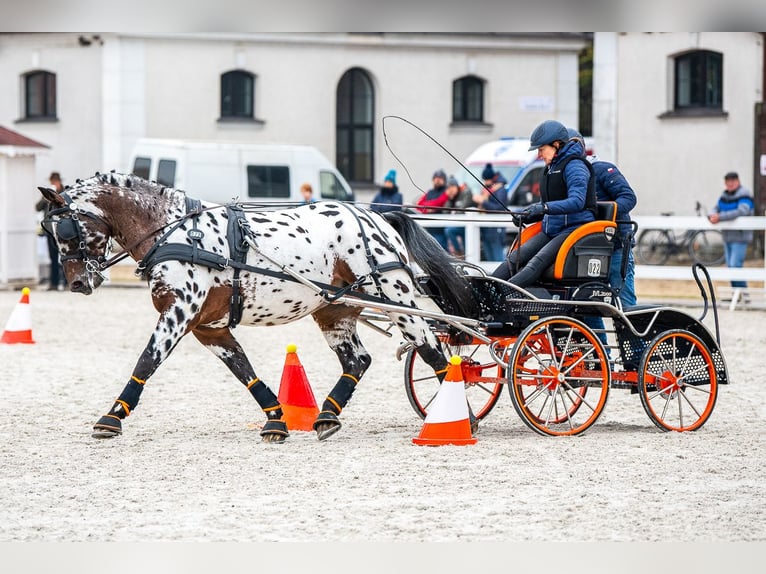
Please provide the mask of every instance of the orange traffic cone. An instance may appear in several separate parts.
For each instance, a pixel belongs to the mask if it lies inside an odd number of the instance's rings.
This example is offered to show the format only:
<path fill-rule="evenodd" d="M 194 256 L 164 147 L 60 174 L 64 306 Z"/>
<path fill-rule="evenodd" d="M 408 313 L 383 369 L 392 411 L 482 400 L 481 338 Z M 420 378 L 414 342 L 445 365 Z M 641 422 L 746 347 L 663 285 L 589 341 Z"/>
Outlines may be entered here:
<path fill-rule="evenodd" d="M 297 347 L 293 344 L 288 344 L 286 357 L 279 389 L 278 400 L 281 405 L 285 421 L 289 430 L 312 431 L 314 422 L 319 412 L 314 396 L 303 367 L 296 353 Z"/>
<path fill-rule="evenodd" d="M 446 376 L 429 410 L 419 436 L 412 439 L 413 443 L 418 445 L 437 446 L 450 444 L 455 445 L 467 445 L 476 443 L 477 439 L 472 437 L 468 408 L 461 366 L 462 359 L 458 356 L 451 356 L 450 363 Z"/>
<path fill-rule="evenodd" d="M 30 290 L 27 286 L 22 289 L 22 296 L 19 302 L 14 308 L 8 320 L 4 331 L 0 340 L 0 343 L 11 344 L 19 343 L 32 344 L 36 342 L 32 339 L 31 319 L 31 308 L 29 302 L 29 296 Z"/>

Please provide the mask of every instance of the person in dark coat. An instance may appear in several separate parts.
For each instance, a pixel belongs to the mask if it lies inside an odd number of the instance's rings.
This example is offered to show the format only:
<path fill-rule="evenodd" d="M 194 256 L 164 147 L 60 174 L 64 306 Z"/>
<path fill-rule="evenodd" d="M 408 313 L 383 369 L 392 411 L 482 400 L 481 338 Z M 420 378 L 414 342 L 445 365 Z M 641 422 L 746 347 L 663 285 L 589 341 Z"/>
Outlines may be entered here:
<path fill-rule="evenodd" d="M 60 255 L 57 243 L 52 235 L 46 234 L 47 243 L 50 262 L 49 283 L 47 291 L 55 291 L 61 289 L 66 285 L 66 280 L 63 275 L 62 267 L 59 258 Z M 53 171 L 49 177 L 49 182 L 59 194 L 65 190 L 59 172 Z M 37 211 L 43 212 L 43 217 L 47 217 L 47 214 L 50 209 L 50 204 L 45 198 L 41 198 L 36 205 Z"/>
<path fill-rule="evenodd" d="M 521 287 L 531 286 L 554 261 L 559 250 L 569 234 L 582 224 L 595 220 L 596 204 L 595 186 L 590 184 L 592 167 L 586 158 L 583 144 L 579 141 L 570 141 L 567 128 L 557 120 L 546 120 L 535 129 L 530 138 L 530 150 L 536 150 L 546 164 L 541 183 L 541 201 L 525 208 L 520 215 L 524 222 L 542 221 L 542 231 L 521 244 L 519 248 L 509 250 L 506 260 L 493 272 L 493 276 L 506 280 Z"/>
<path fill-rule="evenodd" d="M 373 199 L 370 208 L 371 210 L 379 213 L 383 213 L 391 211 L 397 211 L 402 210 L 403 198 L 396 183 L 396 171 L 391 168 L 386 175 L 382 186 Z"/>

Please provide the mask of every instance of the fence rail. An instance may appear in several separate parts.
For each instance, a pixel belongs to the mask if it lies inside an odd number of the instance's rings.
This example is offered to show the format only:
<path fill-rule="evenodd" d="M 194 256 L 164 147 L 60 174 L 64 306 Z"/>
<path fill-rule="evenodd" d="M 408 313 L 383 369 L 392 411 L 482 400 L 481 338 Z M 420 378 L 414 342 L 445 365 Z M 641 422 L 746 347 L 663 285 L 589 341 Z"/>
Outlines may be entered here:
<path fill-rule="evenodd" d="M 439 227 L 447 225 L 465 226 L 465 259 L 488 270 L 494 269 L 499 263 L 481 260 L 480 243 L 480 227 L 497 227 L 516 228 L 508 214 L 419 215 L 415 216 L 423 227 Z M 671 229 L 675 230 L 700 229 L 749 229 L 761 232 L 766 231 L 766 216 L 742 217 L 732 221 L 712 224 L 705 217 L 648 215 L 632 217 L 638 225 L 639 232 L 645 229 Z M 713 280 L 728 281 L 737 280 L 763 282 L 766 290 L 766 254 L 758 266 L 738 268 L 716 267 L 707 268 Z M 690 266 L 659 265 L 636 265 L 635 274 L 638 279 L 692 280 Z"/>

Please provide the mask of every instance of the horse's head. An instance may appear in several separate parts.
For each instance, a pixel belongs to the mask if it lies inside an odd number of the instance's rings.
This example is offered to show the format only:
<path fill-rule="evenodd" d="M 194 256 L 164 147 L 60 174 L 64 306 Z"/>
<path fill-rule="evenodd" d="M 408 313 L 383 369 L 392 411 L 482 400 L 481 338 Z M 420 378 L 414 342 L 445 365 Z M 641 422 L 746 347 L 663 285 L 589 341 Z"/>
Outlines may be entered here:
<path fill-rule="evenodd" d="M 63 269 L 71 291 L 88 295 L 103 283 L 102 264 L 109 255 L 112 232 L 110 225 L 97 213 L 93 211 L 86 201 L 81 202 L 76 188 L 68 188 L 61 193 L 49 188 L 39 187 L 40 192 L 50 203 L 50 207 L 43 222 L 43 229 L 55 239 L 59 248 Z"/>

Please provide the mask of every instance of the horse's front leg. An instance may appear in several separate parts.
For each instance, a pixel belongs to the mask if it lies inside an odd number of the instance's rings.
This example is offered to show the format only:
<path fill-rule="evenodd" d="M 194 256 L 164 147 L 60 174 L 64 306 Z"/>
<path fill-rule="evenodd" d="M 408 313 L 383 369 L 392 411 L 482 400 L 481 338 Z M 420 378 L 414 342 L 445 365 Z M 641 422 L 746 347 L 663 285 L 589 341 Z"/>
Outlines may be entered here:
<path fill-rule="evenodd" d="M 371 363 L 371 357 L 361 343 L 356 330 L 356 321 L 360 311 L 337 305 L 322 308 L 313 315 L 326 340 L 337 356 L 342 366 L 343 372 L 340 378 L 323 403 L 322 408 L 313 426 L 319 440 L 323 440 L 335 434 L 342 427 L 338 416 L 350 399 L 359 381 Z"/>
<path fill-rule="evenodd" d="M 153 333 L 137 362 L 129 381 L 107 414 L 101 417 L 94 425 L 92 436 L 96 438 L 110 438 L 122 433 L 122 420 L 131 414 L 137 405 L 146 382 L 159 366 L 169 355 L 187 331 L 188 326 L 193 316 L 188 306 L 175 303 L 165 308 L 160 317 Z"/>
<path fill-rule="evenodd" d="M 193 332 L 196 338 L 225 364 L 235 376 L 249 391 L 268 418 L 260 433 L 264 442 L 283 442 L 288 435 L 287 425 L 283 418 L 283 413 L 277 398 L 268 386 L 257 377 L 251 364 L 237 340 L 233 336 L 229 328 L 196 327 Z"/>

